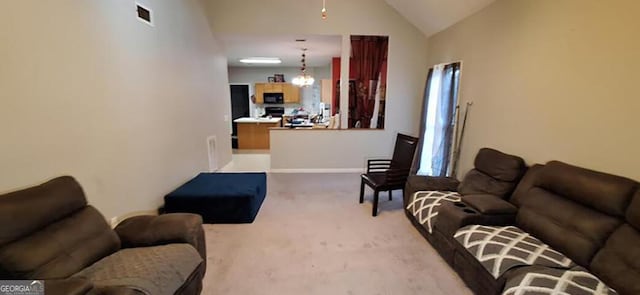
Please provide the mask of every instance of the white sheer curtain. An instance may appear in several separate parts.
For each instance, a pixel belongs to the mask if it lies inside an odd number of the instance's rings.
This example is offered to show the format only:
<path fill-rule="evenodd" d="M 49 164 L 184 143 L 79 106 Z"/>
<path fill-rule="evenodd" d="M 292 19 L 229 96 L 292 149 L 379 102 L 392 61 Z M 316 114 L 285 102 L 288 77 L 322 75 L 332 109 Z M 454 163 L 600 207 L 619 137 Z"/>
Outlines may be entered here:
<path fill-rule="evenodd" d="M 380 99 L 381 91 L 380 87 L 382 83 L 378 82 L 376 86 L 376 88 L 374 106 L 373 114 L 371 119 L 369 128 L 370 128 L 374 129 L 378 127 L 378 120 L 380 105 Z M 381 72 L 378 76 L 378 80 L 376 81 L 381 81 L 382 77 Z"/>
<path fill-rule="evenodd" d="M 450 176 L 451 170 L 451 161 L 450 161 L 454 143 L 454 128 L 458 89 L 459 77 L 460 63 L 453 63 L 449 64 L 441 64 L 433 67 L 430 72 L 425 93 L 425 103 L 423 113 L 423 122 L 421 138 L 421 143 L 419 151 L 419 159 L 417 174 L 421 175 L 440 176 Z"/>
<path fill-rule="evenodd" d="M 419 175 L 433 175 L 432 164 L 425 165 L 425 163 L 432 163 L 433 157 L 434 142 L 436 135 L 435 133 L 438 104 L 441 97 L 441 89 L 444 72 L 444 64 L 434 66 L 429 89 L 428 88 L 427 100 L 428 104 L 426 110 L 427 110 L 424 133 L 422 134 L 423 138 L 423 142 L 420 161 L 421 165 L 417 173 Z"/>

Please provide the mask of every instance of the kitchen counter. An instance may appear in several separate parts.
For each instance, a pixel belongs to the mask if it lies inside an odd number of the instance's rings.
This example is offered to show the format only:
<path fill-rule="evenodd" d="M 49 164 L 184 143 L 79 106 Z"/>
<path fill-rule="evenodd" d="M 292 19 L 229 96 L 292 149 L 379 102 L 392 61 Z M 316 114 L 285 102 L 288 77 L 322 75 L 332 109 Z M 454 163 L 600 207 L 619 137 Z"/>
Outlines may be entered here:
<path fill-rule="evenodd" d="M 233 120 L 235 121 L 232 122 L 237 123 L 238 147 L 240 149 L 269 149 L 270 147 L 269 129 L 275 127 L 280 127 L 282 118 L 258 118 L 244 117 Z"/>
<path fill-rule="evenodd" d="M 241 118 L 236 119 L 232 122 L 237 123 L 278 123 L 283 119 L 279 118 L 257 118 L 247 117 L 243 117 Z"/>
<path fill-rule="evenodd" d="M 326 128 L 329 126 L 329 122 L 318 123 L 304 122 L 303 123 L 295 124 L 293 124 L 294 129 L 299 127 L 302 128 Z M 285 127 L 291 127 L 292 125 L 291 123 L 286 123 L 282 126 Z"/>

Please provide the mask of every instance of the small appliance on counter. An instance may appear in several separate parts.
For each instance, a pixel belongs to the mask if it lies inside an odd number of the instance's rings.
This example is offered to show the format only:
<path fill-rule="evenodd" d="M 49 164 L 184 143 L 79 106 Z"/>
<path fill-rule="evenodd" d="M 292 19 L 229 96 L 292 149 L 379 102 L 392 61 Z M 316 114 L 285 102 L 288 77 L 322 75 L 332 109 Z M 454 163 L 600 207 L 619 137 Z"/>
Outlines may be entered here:
<path fill-rule="evenodd" d="M 285 112 L 284 107 L 265 107 L 265 115 L 264 113 L 263 117 L 268 117 L 268 116 L 280 118 L 283 116 L 284 112 Z"/>
<path fill-rule="evenodd" d="M 323 117 L 324 118 L 330 118 L 331 116 L 331 104 L 321 102 L 319 105 L 319 115 Z"/>

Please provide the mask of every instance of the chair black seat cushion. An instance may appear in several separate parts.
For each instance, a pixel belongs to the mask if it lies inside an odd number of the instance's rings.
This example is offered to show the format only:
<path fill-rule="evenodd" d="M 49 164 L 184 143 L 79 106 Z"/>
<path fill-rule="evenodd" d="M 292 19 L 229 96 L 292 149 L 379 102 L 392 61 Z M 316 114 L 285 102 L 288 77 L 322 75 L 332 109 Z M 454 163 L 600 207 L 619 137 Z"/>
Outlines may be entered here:
<path fill-rule="evenodd" d="M 385 182 L 386 178 L 386 173 L 382 172 L 378 173 L 361 174 L 362 179 L 366 184 L 374 189 L 382 190 L 383 191 L 390 189 L 401 189 L 404 187 L 404 183 L 392 185 L 390 185 Z"/>
<path fill-rule="evenodd" d="M 202 173 L 165 196 L 165 213 L 180 212 L 195 213 L 201 215 L 205 223 L 249 223 L 253 222 L 266 195 L 266 173 Z"/>

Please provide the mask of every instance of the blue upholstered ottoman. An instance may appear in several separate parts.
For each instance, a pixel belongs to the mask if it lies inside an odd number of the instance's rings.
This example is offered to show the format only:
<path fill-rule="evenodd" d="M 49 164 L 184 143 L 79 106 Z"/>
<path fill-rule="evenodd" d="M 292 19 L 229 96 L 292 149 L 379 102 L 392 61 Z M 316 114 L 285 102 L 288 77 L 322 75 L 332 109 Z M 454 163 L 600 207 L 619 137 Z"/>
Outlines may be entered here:
<path fill-rule="evenodd" d="M 184 212 L 200 214 L 205 223 L 249 223 L 253 222 L 266 195 L 266 173 L 200 173 L 199 175 L 165 196 L 165 212 L 169 213 L 178 212 Z"/>

